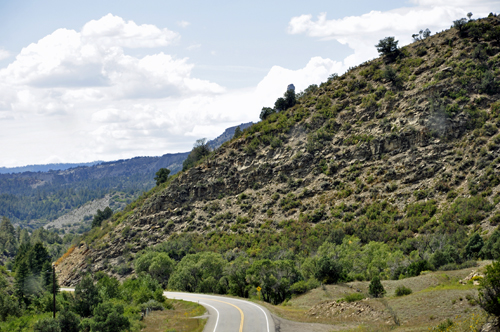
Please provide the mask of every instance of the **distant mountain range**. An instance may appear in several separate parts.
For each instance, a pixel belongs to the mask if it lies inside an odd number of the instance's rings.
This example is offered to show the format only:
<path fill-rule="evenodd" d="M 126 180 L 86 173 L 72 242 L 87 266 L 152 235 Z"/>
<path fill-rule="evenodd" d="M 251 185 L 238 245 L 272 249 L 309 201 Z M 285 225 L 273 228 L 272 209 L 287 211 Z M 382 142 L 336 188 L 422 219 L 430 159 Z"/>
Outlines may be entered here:
<path fill-rule="evenodd" d="M 16 173 L 29 172 L 46 172 L 52 170 L 65 170 L 71 168 L 83 166 L 92 166 L 103 162 L 101 161 L 93 161 L 95 162 L 79 163 L 56 163 L 40 165 L 32 165 L 7 168 L 9 167 L 0 167 L 0 174 Z"/>
<path fill-rule="evenodd" d="M 161 168 L 169 168 L 172 175 L 181 171 L 183 162 L 191 152 L 165 154 L 159 157 L 138 157 L 108 162 L 102 162 L 35 165 L 11 168 L 1 168 L 0 177 L 0 216 L 6 216 L 22 227 L 38 228 L 87 203 L 96 199 L 101 199 L 107 194 L 118 192 L 125 193 L 127 197 L 133 198 L 150 189 L 155 185 L 154 175 Z M 222 135 L 208 142 L 211 148 L 215 149 L 233 137 L 236 126 L 226 129 Z M 248 127 L 253 123 L 246 123 L 239 125 L 242 130 Z M 121 206 L 120 202 L 113 202 L 113 197 L 110 202 L 115 206 Z M 112 195 L 118 200 L 122 199 L 120 195 Z"/>

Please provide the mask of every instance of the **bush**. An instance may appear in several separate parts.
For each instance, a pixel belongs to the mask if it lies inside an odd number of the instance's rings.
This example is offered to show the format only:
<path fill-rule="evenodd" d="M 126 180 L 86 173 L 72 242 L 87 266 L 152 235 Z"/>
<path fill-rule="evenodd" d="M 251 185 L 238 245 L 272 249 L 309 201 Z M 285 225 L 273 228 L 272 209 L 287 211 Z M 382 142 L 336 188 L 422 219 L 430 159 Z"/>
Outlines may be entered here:
<path fill-rule="evenodd" d="M 149 311 L 158 310 L 164 310 L 164 308 L 163 304 L 153 299 L 145 303 L 142 303 L 140 306 L 141 310 L 144 311 L 147 309 L 151 310 Z"/>
<path fill-rule="evenodd" d="M 156 184 L 157 186 L 161 184 L 166 182 L 170 173 L 170 170 L 166 168 L 161 168 L 154 174 L 156 174 L 154 179 L 156 180 Z"/>
<path fill-rule="evenodd" d="M 495 261 L 490 265 L 486 266 L 486 273 L 484 278 L 480 282 L 480 286 L 479 301 L 480 305 L 487 313 L 495 316 L 500 317 L 500 261 Z"/>
<path fill-rule="evenodd" d="M 60 327 L 63 332 L 79 332 L 80 317 L 76 314 L 69 310 L 68 309 L 67 307 L 63 307 L 63 308 L 60 312 L 58 317 L 57 318 Z"/>
<path fill-rule="evenodd" d="M 328 284 L 335 283 L 342 279 L 343 274 L 343 270 L 341 265 L 333 258 L 328 257 L 323 255 L 318 261 L 317 265 L 317 269 L 315 273 L 315 277 L 319 280 L 323 282 Z"/>
<path fill-rule="evenodd" d="M 124 308 L 121 304 L 116 305 L 109 302 L 99 304 L 95 309 L 93 313 L 94 315 L 90 322 L 91 331 L 119 332 L 128 330 L 130 327 L 130 322 L 124 315 Z"/>
<path fill-rule="evenodd" d="M 268 107 L 263 107 L 261 112 L 260 115 L 260 119 L 263 120 L 267 119 L 271 114 L 276 113 L 276 110 L 272 108 Z"/>
<path fill-rule="evenodd" d="M 386 292 L 382 284 L 381 283 L 380 278 L 377 276 L 375 276 L 371 281 L 369 287 L 369 294 L 374 297 L 378 298 L 379 297 L 383 297 L 383 296 Z"/>
<path fill-rule="evenodd" d="M 411 289 L 404 286 L 398 286 L 395 292 L 396 297 L 397 296 L 402 296 L 409 295 L 413 292 L 412 291 Z"/>
<path fill-rule="evenodd" d="M 61 329 L 57 320 L 52 318 L 44 318 L 39 320 L 34 324 L 33 329 L 34 332 L 61 332 Z"/>
<path fill-rule="evenodd" d="M 407 271 L 407 276 L 410 277 L 418 276 L 423 271 L 429 270 L 432 268 L 427 260 L 421 260 L 412 263 L 408 266 Z"/>
<path fill-rule="evenodd" d="M 345 297 L 340 300 L 341 301 L 347 302 L 349 303 L 358 301 L 362 300 L 367 297 L 364 294 L 360 293 L 352 293 L 345 296 Z"/>

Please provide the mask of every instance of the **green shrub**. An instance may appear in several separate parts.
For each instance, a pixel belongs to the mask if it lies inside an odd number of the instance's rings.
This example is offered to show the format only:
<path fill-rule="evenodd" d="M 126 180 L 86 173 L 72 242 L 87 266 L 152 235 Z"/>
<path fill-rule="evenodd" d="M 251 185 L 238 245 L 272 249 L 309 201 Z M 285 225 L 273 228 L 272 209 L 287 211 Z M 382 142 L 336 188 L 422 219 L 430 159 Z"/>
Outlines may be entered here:
<path fill-rule="evenodd" d="M 61 329 L 57 320 L 50 317 L 51 318 L 44 318 L 39 320 L 34 324 L 33 329 L 34 332 L 61 332 Z"/>
<path fill-rule="evenodd" d="M 479 302 L 481 306 L 487 313 L 500 318 L 500 261 L 495 261 L 490 265 L 486 266 L 486 271 L 485 276 L 480 282 L 480 289 Z"/>
<path fill-rule="evenodd" d="M 364 294 L 360 293 L 351 293 L 339 300 L 342 301 L 349 303 L 353 302 L 360 301 L 366 298 L 366 297 Z"/>
<path fill-rule="evenodd" d="M 450 208 L 443 213 L 442 218 L 443 223 L 456 223 L 464 225 L 468 225 L 479 222 L 485 218 L 485 212 L 488 212 L 492 210 L 493 206 L 487 199 L 479 195 L 468 198 L 457 198 Z"/>
<path fill-rule="evenodd" d="M 402 296 L 409 295 L 413 292 L 412 291 L 411 289 L 404 286 L 398 286 L 395 292 L 396 297 L 397 296 Z"/>
<path fill-rule="evenodd" d="M 369 287 L 369 294 L 374 297 L 378 298 L 379 297 L 383 297 L 383 296 L 386 292 L 382 284 L 381 283 L 380 278 L 377 276 L 375 276 L 371 281 Z"/>

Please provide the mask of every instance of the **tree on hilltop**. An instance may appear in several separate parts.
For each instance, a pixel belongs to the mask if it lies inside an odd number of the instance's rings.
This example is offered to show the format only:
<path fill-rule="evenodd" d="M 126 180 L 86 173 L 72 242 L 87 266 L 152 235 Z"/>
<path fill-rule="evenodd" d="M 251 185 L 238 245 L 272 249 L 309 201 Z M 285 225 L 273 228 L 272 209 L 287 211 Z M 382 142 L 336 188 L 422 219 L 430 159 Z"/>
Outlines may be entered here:
<path fill-rule="evenodd" d="M 389 57 L 393 57 L 399 54 L 398 43 L 399 41 L 395 40 L 395 37 L 387 37 L 385 38 L 380 40 L 378 44 L 376 45 L 375 46 L 380 55 L 383 55 Z"/>
<path fill-rule="evenodd" d="M 188 169 L 192 167 L 200 160 L 204 157 L 208 156 L 210 152 L 210 148 L 208 142 L 206 138 L 197 139 L 192 150 L 186 159 L 183 163 L 183 171 Z"/>

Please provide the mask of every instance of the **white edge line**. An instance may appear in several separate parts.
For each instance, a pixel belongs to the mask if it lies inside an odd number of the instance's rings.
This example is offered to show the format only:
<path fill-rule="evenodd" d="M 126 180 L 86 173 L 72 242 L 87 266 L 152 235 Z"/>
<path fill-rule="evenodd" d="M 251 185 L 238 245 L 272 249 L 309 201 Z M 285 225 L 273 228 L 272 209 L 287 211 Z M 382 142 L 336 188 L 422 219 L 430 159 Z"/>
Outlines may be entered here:
<path fill-rule="evenodd" d="M 252 302 L 246 300 L 242 300 L 228 297 L 224 299 L 230 299 L 238 301 L 247 303 L 252 305 L 260 309 L 264 314 L 266 319 L 267 327 L 267 332 L 270 332 L 269 321 L 267 315 L 267 314 L 264 309 L 263 309 L 258 305 Z M 214 296 L 202 294 L 203 295 L 207 297 L 216 297 L 218 296 Z"/>
<path fill-rule="evenodd" d="M 213 306 L 203 302 L 198 302 L 199 304 L 206 305 L 214 309 L 217 313 L 217 317 L 214 329 L 214 332 L 216 331 L 218 325 L 219 317 L 220 315 L 218 310 Z"/>
<path fill-rule="evenodd" d="M 267 327 L 267 332 L 270 332 L 269 325 L 269 321 L 267 315 L 267 314 L 260 306 L 249 301 L 242 300 L 236 299 L 234 299 L 242 302 L 244 302 L 248 303 L 260 309 L 264 314 L 266 319 Z"/>

